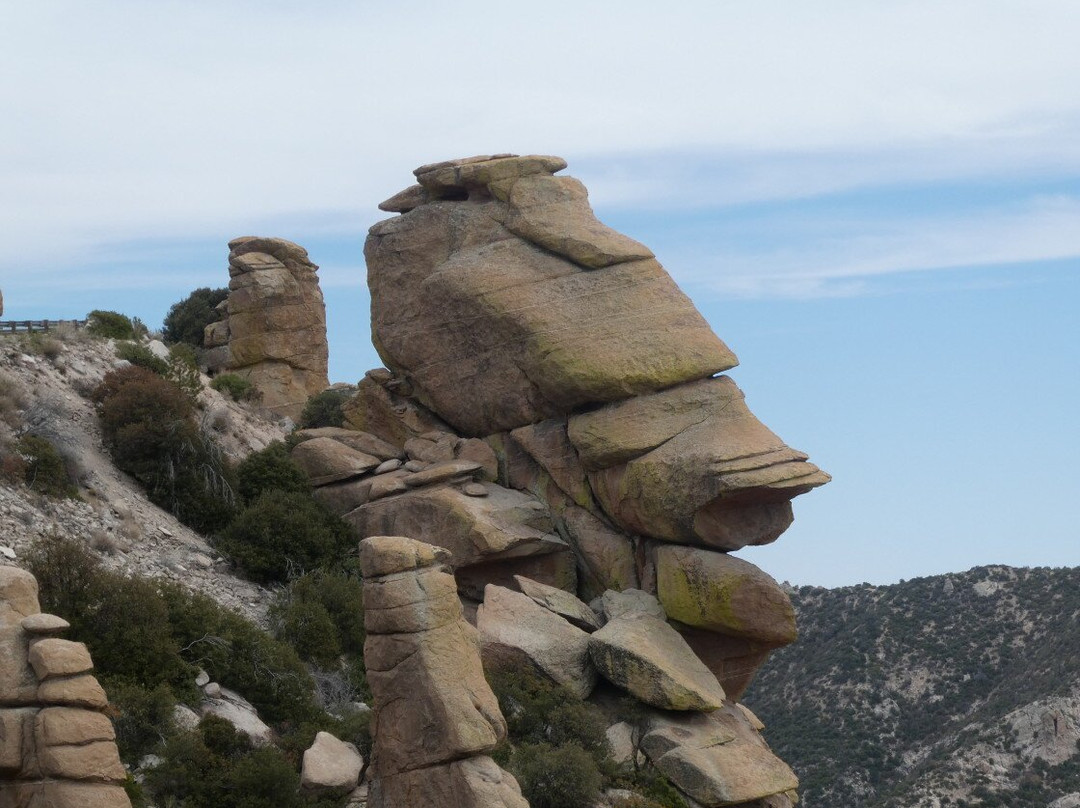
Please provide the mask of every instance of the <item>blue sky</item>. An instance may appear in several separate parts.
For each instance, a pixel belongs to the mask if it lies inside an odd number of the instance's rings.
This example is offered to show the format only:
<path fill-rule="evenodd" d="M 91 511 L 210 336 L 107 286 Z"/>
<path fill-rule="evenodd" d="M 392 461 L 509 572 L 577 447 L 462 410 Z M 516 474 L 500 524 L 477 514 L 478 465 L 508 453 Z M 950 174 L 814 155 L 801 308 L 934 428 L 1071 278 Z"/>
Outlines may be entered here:
<path fill-rule="evenodd" d="M 434 160 L 495 151 L 558 153 L 587 185 L 601 219 L 649 245 L 743 362 L 732 374 L 763 421 L 833 474 L 834 483 L 796 501 L 796 523 L 775 545 L 742 552 L 781 580 L 828 585 L 890 581 L 991 563 L 1080 565 L 1080 538 L 1070 506 L 1080 494 L 1074 467 L 1080 444 L 1080 84 L 1080 5 L 1072 2 L 787 2 L 551 3 L 530 7 L 491 3 L 73 2 L 44 1 L 0 7 L 0 282 L 8 318 L 79 317 L 95 307 L 121 310 L 158 325 L 168 306 L 197 286 L 226 284 L 226 241 L 240 234 L 278 235 L 302 243 L 319 265 L 328 308 L 332 378 L 353 382 L 378 360 L 370 348 L 362 244 L 380 201 L 410 183 L 412 167 Z"/>

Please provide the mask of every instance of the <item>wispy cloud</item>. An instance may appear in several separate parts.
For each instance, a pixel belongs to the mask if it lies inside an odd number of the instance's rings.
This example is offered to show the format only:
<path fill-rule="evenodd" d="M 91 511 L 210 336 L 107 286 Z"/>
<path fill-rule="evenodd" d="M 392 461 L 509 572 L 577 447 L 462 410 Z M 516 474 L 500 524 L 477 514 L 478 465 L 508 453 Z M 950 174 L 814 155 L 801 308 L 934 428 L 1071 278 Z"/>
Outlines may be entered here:
<path fill-rule="evenodd" d="M 907 273 L 1075 259 L 1080 273 L 1080 198 L 1069 196 L 1031 199 L 1016 210 L 987 210 L 931 216 L 884 217 L 870 209 L 865 217 L 841 222 L 817 221 L 818 231 L 803 220 L 793 236 L 784 232 L 784 215 L 769 221 L 774 230 L 774 243 L 764 245 L 754 240 L 739 245 L 737 236 L 726 236 L 727 246 L 713 252 L 698 245 L 688 250 L 669 249 L 662 256 L 677 279 L 697 289 L 729 297 L 797 297 L 850 296 L 880 291 L 879 282 Z"/>

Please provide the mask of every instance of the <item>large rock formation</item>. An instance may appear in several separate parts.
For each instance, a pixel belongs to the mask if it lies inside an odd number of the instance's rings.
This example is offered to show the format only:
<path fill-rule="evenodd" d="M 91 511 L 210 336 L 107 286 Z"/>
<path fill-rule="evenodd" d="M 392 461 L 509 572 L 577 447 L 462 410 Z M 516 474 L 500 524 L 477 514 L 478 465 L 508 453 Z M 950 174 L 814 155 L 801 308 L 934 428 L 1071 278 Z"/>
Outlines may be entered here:
<path fill-rule="evenodd" d="M 506 735 L 506 725 L 496 699 L 484 677 L 474 629 L 464 620 L 453 577 L 441 564 L 449 557 L 447 550 L 407 538 L 379 536 L 361 542 L 366 637 L 364 658 L 373 697 L 373 752 L 369 808 L 388 808 L 456 805 L 462 808 L 527 808 L 514 779 L 486 756 Z"/>
<path fill-rule="evenodd" d="M 118 754 L 113 727 L 105 712 L 108 705 L 105 694 L 91 672 L 93 665 L 85 645 L 57 637 L 68 627 L 66 620 L 40 612 L 36 581 L 30 573 L 11 566 L 0 566 L 0 805 L 27 808 L 130 808 L 130 802 L 121 784 L 127 776 Z"/>
<path fill-rule="evenodd" d="M 233 372 L 247 377 L 262 394 L 261 406 L 274 414 L 297 419 L 308 398 L 328 388 L 328 359 L 325 308 L 316 273 L 318 267 L 310 261 L 303 247 L 282 239 L 247 236 L 229 241 L 229 297 L 219 308 L 225 319 L 206 327 L 203 343 L 209 350 L 205 360 L 210 372 Z"/>
<path fill-rule="evenodd" d="M 554 175 L 566 165 L 555 157 L 495 155 L 423 166 L 415 171 L 417 183 L 379 206 L 400 215 L 374 225 L 366 244 L 374 342 L 387 367 L 370 371 L 345 409 L 347 432 L 308 434 L 294 451 L 322 499 L 364 536 L 395 534 L 453 550 L 447 560 L 468 615 L 475 616 L 489 667 L 517 660 L 579 696 L 589 694 L 598 675 L 651 705 L 684 712 L 692 727 L 657 730 L 647 752 L 683 791 L 708 806 L 762 800 L 782 805 L 795 780 L 735 705 L 770 651 L 795 639 L 793 612 L 784 592 L 766 573 L 728 552 L 773 541 L 792 523 L 791 500 L 830 479 L 755 418 L 728 371 L 737 361 L 645 246 L 598 223 L 578 180 Z M 726 727 L 723 755 L 700 739 L 715 726 Z M 573 594 L 598 606 L 609 623 L 591 620 Z M 419 754 L 431 772 L 450 758 Z M 364 447 L 389 445 L 381 454 Z"/>

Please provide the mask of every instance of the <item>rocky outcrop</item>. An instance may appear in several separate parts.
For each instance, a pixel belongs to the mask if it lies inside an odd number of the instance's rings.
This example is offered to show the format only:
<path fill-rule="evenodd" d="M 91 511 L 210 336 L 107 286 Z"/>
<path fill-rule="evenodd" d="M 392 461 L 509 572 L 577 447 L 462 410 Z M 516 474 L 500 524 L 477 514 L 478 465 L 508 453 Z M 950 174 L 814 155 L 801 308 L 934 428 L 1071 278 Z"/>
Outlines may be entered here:
<path fill-rule="evenodd" d="M 360 559 L 363 576 L 366 639 L 364 658 L 373 698 L 372 732 L 374 740 L 369 808 L 458 805 L 464 808 L 527 808 L 514 779 L 485 756 L 505 737 L 506 725 L 495 698 L 483 675 L 475 631 L 464 619 L 454 579 L 442 564 L 449 558 L 447 550 L 406 538 L 379 536 L 361 542 Z"/>
<path fill-rule="evenodd" d="M 130 808 L 130 802 L 121 784 L 127 776 L 118 754 L 113 727 L 105 712 L 108 705 L 105 694 L 92 674 L 93 664 L 85 645 L 56 637 L 68 627 L 66 620 L 39 612 L 36 581 L 30 573 L 11 566 L 0 566 L 0 805 L 58 808 Z"/>
<path fill-rule="evenodd" d="M 249 379 L 261 393 L 260 406 L 274 414 L 297 419 L 309 397 L 326 389 L 329 384 L 325 308 L 316 273 L 318 267 L 310 261 L 303 247 L 282 239 L 247 236 L 229 241 L 229 297 L 219 307 L 224 319 L 206 327 L 203 344 L 208 350 L 205 360 L 209 371 L 238 373 Z"/>
<path fill-rule="evenodd" d="M 590 697 L 597 675 L 648 705 L 682 713 L 694 728 L 748 721 L 735 705 L 770 651 L 795 639 L 794 613 L 784 591 L 767 574 L 729 552 L 775 541 L 792 522 L 791 500 L 830 478 L 756 419 L 732 378 L 720 374 L 737 361 L 646 247 L 597 221 L 580 181 L 556 174 L 566 166 L 560 158 L 501 154 L 421 166 L 416 183 L 379 206 L 398 215 L 372 226 L 365 247 L 372 304 L 373 340 L 387 367 L 369 371 L 344 409 L 347 431 L 311 435 L 293 451 L 323 502 L 345 517 L 360 537 L 398 535 L 452 551 L 445 562 L 479 630 L 486 667 L 521 663 L 575 695 Z M 703 804 L 783 804 L 795 778 L 767 750 L 756 729 L 737 725 L 719 758 L 680 728 L 654 732 L 651 759 L 663 759 L 673 783 Z M 454 766 L 447 757 L 420 755 L 427 767 Z M 391 448 L 380 453 L 368 449 L 375 441 Z M 502 774 L 486 780 L 497 790 Z"/>
<path fill-rule="evenodd" d="M 352 744 L 343 742 L 330 733 L 319 731 L 311 747 L 303 753 L 301 773 L 301 786 L 304 790 L 317 793 L 336 793 L 341 794 L 351 792 L 357 785 L 364 763 L 363 758 Z"/>

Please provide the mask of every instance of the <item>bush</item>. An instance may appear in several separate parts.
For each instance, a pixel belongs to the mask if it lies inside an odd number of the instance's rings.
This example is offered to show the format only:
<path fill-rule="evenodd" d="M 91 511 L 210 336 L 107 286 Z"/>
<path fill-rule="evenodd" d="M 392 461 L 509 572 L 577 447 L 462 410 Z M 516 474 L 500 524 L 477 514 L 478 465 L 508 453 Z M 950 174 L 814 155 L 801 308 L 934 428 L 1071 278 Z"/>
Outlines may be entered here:
<path fill-rule="evenodd" d="M 87 323 L 86 330 L 96 336 L 121 340 L 133 340 L 140 336 L 139 329 L 132 319 L 120 313 L 112 311 L 94 310 L 87 315 Z"/>
<path fill-rule="evenodd" d="M 353 539 L 349 528 L 343 521 L 305 493 L 266 491 L 240 512 L 220 535 L 217 542 L 218 547 L 233 558 L 252 580 L 263 583 L 286 581 L 291 574 L 297 575 L 339 562 Z"/>
<path fill-rule="evenodd" d="M 78 497 L 78 490 L 72 483 L 67 465 L 64 459 L 54 446 L 47 439 L 27 434 L 18 441 L 17 451 L 24 462 L 23 475 L 24 481 L 31 489 L 48 496 L 57 497 Z"/>
<path fill-rule="evenodd" d="M 299 422 L 300 428 L 338 427 L 344 424 L 343 404 L 352 397 L 352 391 L 337 389 L 329 389 L 311 397 L 306 404 L 301 414 Z"/>
<path fill-rule="evenodd" d="M 249 504 L 266 492 L 273 491 L 308 494 L 311 489 L 307 476 L 291 458 L 287 446 L 280 441 L 274 441 L 262 450 L 249 454 L 236 468 L 237 492 L 242 502 Z"/>
<path fill-rule="evenodd" d="M 524 796 L 532 808 L 589 808 L 599 799 L 602 777 L 589 753 L 577 746 L 572 744 L 557 748 L 545 743 L 535 744 L 523 744 L 515 750 L 508 767 L 517 779 Z"/>
<path fill-rule="evenodd" d="M 175 384 L 190 397 L 194 400 L 202 390 L 202 384 L 198 364 L 198 358 L 194 349 L 190 345 L 179 343 L 170 347 L 169 352 L 168 369 L 165 377 Z"/>
<path fill-rule="evenodd" d="M 27 567 L 38 579 L 43 610 L 65 617 L 71 623 L 70 638 L 87 644 L 99 675 L 114 684 L 119 682 L 151 692 L 165 684 L 179 700 L 198 698 L 193 683 L 198 667 L 207 670 L 216 681 L 243 694 L 267 721 L 318 721 L 321 715 L 314 702 L 312 679 L 294 651 L 239 615 L 228 610 L 203 595 L 191 593 L 174 583 L 129 577 L 108 570 L 77 540 L 52 535 L 38 541 L 27 555 Z"/>
<path fill-rule="evenodd" d="M 101 676 L 101 684 L 109 695 L 110 711 L 115 730 L 120 756 L 123 760 L 136 761 L 166 741 L 173 731 L 173 711 L 177 701 L 172 690 L 166 683 L 160 683 L 151 689 L 120 678 Z"/>
<path fill-rule="evenodd" d="M 193 529 L 205 533 L 215 532 L 227 524 L 233 512 L 233 474 L 216 447 L 193 422 L 191 399 L 174 384 L 141 367 L 133 366 L 108 373 L 91 397 L 97 404 L 106 443 L 118 467 L 131 474 L 143 485 L 152 501 L 168 510 Z"/>
<path fill-rule="evenodd" d="M 235 401 L 255 401 L 261 399 L 261 392 L 246 378 L 234 373 L 225 373 L 214 377 L 209 385 L 214 389 L 229 396 Z"/>
<path fill-rule="evenodd" d="M 572 744 L 590 754 L 598 766 L 606 766 L 609 752 L 606 736 L 607 722 L 599 708 L 586 702 L 528 668 L 522 666 L 496 671 L 490 675 L 490 681 L 508 725 L 508 738 L 514 744 L 526 743 L 531 744 L 548 743 L 558 746 Z"/>
<path fill-rule="evenodd" d="M 116 356 L 120 359 L 125 360 L 136 366 L 144 368 L 164 378 L 168 375 L 169 367 L 168 362 L 155 354 L 145 345 L 135 342 L 126 341 L 119 343 L 116 347 Z"/>
<path fill-rule="evenodd" d="M 302 659 L 324 666 L 337 665 L 343 653 L 362 657 L 365 636 L 363 620 L 362 584 L 357 578 L 335 571 L 317 571 L 298 578 L 279 594 L 270 610 L 275 636 L 291 645 Z"/>
<path fill-rule="evenodd" d="M 195 290 L 185 299 L 172 305 L 165 318 L 162 334 L 165 341 L 171 343 L 185 343 L 197 348 L 203 347 L 204 332 L 206 326 L 221 319 L 214 308 L 228 298 L 228 288 L 211 289 L 203 287 Z"/>

